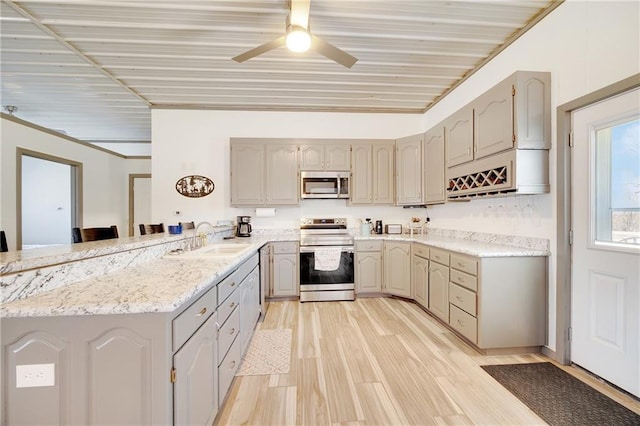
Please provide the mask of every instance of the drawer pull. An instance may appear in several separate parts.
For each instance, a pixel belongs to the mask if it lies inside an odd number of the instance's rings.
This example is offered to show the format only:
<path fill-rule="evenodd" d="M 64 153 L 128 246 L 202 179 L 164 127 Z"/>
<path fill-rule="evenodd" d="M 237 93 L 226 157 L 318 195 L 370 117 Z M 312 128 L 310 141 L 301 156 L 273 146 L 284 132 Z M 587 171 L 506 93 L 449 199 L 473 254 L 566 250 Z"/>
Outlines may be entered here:
<path fill-rule="evenodd" d="M 464 267 L 465 265 L 465 263 L 461 262 L 457 262 L 457 265 L 461 267 Z"/>
<path fill-rule="evenodd" d="M 235 359 L 234 361 L 232 361 L 230 365 L 230 369 L 236 368 L 235 367 L 236 363 Z"/>
<path fill-rule="evenodd" d="M 462 297 L 458 296 L 456 296 L 456 299 L 461 302 L 465 301 L 464 300 Z"/>
<path fill-rule="evenodd" d="M 460 276 L 459 275 L 458 279 L 460 282 L 464 282 L 465 281 L 464 277 Z"/>
<path fill-rule="evenodd" d="M 464 322 L 462 322 L 462 321 L 458 319 L 457 322 L 460 326 L 464 327 Z"/>
<path fill-rule="evenodd" d="M 235 301 L 231 303 L 229 307 L 231 309 L 232 309 L 236 306 Z"/>
<path fill-rule="evenodd" d="M 236 330 L 235 328 L 232 328 L 229 333 L 231 335 L 235 334 Z"/>
<path fill-rule="evenodd" d="M 204 307 L 198 312 L 197 316 L 199 317 L 202 316 L 207 312 L 207 308 L 205 307 Z"/>
<path fill-rule="evenodd" d="M 230 285 L 230 287 L 234 287 L 236 284 L 236 283 L 234 280 Z"/>

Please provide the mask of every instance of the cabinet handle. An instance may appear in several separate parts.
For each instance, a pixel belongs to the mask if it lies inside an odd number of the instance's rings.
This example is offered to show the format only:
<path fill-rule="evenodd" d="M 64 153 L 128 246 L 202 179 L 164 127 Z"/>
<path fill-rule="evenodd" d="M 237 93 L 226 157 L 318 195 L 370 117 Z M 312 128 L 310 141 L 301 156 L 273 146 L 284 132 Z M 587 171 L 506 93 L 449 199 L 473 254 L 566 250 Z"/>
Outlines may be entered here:
<path fill-rule="evenodd" d="M 461 267 L 464 267 L 465 265 L 465 263 L 461 262 L 457 262 L 457 265 Z"/>
<path fill-rule="evenodd" d="M 458 279 L 460 282 L 464 282 L 465 281 L 464 277 L 460 276 L 459 275 Z"/>
<path fill-rule="evenodd" d="M 204 307 L 198 312 L 197 316 L 199 317 L 202 316 L 207 312 L 207 308 L 205 307 Z"/>
<path fill-rule="evenodd" d="M 235 367 L 236 363 L 235 359 L 234 361 L 232 361 L 230 365 L 230 369 L 233 369 Z"/>
<path fill-rule="evenodd" d="M 458 318 L 457 322 L 460 326 L 464 327 L 464 323 L 460 320 Z"/>
<path fill-rule="evenodd" d="M 462 297 L 458 296 L 456 296 L 456 299 L 461 302 L 465 301 L 464 300 Z"/>
<path fill-rule="evenodd" d="M 235 328 L 232 328 L 229 333 L 231 335 L 235 334 L 236 330 Z"/>
<path fill-rule="evenodd" d="M 230 287 L 234 287 L 236 284 L 236 283 L 234 280 L 230 285 Z"/>
<path fill-rule="evenodd" d="M 232 302 L 229 307 L 231 309 L 232 309 L 236 306 L 235 302 Z"/>

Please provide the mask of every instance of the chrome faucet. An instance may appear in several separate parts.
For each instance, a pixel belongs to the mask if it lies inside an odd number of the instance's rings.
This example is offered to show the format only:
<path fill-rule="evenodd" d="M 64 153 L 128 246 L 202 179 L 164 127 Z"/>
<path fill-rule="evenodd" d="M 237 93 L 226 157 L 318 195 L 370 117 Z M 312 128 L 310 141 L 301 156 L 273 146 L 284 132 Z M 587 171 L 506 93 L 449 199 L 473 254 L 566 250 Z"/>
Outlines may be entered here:
<path fill-rule="evenodd" d="M 194 229 L 193 234 L 191 241 L 191 249 L 195 249 L 201 246 L 196 242 L 197 237 L 199 228 L 203 225 L 208 225 L 212 228 L 214 229 L 214 235 L 216 234 L 215 230 L 214 225 L 208 222 L 204 221 L 197 224 Z"/>

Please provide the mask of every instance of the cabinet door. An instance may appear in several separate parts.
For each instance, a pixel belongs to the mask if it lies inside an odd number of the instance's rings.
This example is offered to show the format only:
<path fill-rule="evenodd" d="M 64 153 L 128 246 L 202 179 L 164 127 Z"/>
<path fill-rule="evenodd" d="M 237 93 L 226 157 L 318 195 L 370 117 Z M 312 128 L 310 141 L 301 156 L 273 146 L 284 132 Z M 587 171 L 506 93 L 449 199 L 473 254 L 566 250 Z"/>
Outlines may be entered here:
<path fill-rule="evenodd" d="M 413 299 L 423 307 L 428 308 L 428 288 L 429 260 L 418 256 L 414 255 L 412 265 L 412 281 Z"/>
<path fill-rule="evenodd" d="M 239 288 L 241 294 L 240 299 L 240 333 L 242 353 L 244 353 L 250 340 L 260 312 L 258 280 L 259 282 L 259 269 L 256 267 L 243 281 Z"/>
<path fill-rule="evenodd" d="M 445 193 L 445 149 L 444 126 L 440 125 L 426 132 L 424 144 L 425 148 L 425 156 L 424 160 L 425 170 L 425 204 L 433 204 L 444 203 L 446 198 Z"/>
<path fill-rule="evenodd" d="M 429 311 L 436 315 L 447 323 L 449 322 L 449 298 L 448 294 L 449 280 L 449 268 L 445 266 L 431 261 L 429 269 L 429 280 L 428 295 Z"/>
<path fill-rule="evenodd" d="M 451 167 L 460 164 L 473 160 L 473 108 L 467 107 L 452 115 L 447 121 L 445 125 L 445 139 L 446 147 L 447 167 Z"/>
<path fill-rule="evenodd" d="M 277 254 L 273 256 L 273 267 L 272 271 L 273 275 L 273 290 L 272 295 L 275 297 L 294 296 L 298 295 L 299 285 L 298 254 Z"/>
<path fill-rule="evenodd" d="M 266 204 L 271 205 L 295 205 L 299 204 L 299 185 L 297 155 L 297 147 L 294 145 L 267 145 L 266 150 Z"/>
<path fill-rule="evenodd" d="M 216 330 L 217 313 L 215 312 L 173 357 L 173 364 L 175 371 L 174 394 L 174 420 L 176 425 L 208 425 L 212 423 L 218 410 L 218 372 Z"/>
<path fill-rule="evenodd" d="M 318 144 L 316 145 L 302 145 L 299 147 L 300 153 L 300 170 L 309 171 L 315 171 L 324 170 L 324 145 Z"/>
<path fill-rule="evenodd" d="M 406 242 L 385 242 L 384 257 L 384 285 L 386 293 L 409 298 L 412 296 L 411 289 L 411 279 L 410 272 L 411 268 L 410 247 L 410 243 Z"/>
<path fill-rule="evenodd" d="M 394 174 L 395 164 L 394 153 L 395 149 L 393 144 L 385 144 L 383 145 L 373 145 L 372 149 L 373 161 L 373 172 L 372 176 L 373 184 L 373 204 L 394 204 Z"/>
<path fill-rule="evenodd" d="M 340 145 L 325 145 L 324 166 L 325 170 L 338 171 L 350 171 L 350 146 L 342 144 Z"/>
<path fill-rule="evenodd" d="M 507 79 L 486 92 L 474 101 L 473 105 L 474 115 L 474 126 L 475 158 L 480 158 L 505 150 L 513 148 L 515 139 L 513 131 L 513 101 L 514 89 L 511 79 Z"/>
<path fill-rule="evenodd" d="M 372 148 L 370 144 L 359 144 L 352 145 L 351 162 L 351 183 L 350 204 L 371 204 L 372 200 L 372 155 L 371 157 Z"/>
<path fill-rule="evenodd" d="M 422 193 L 422 184 L 423 180 L 422 167 L 422 146 L 423 134 L 419 134 L 396 140 L 396 204 L 400 205 L 413 204 L 418 204 L 423 202 Z"/>
<path fill-rule="evenodd" d="M 355 252 L 355 271 L 356 291 L 358 294 L 367 293 L 378 293 L 382 291 L 382 252 Z"/>
<path fill-rule="evenodd" d="M 231 143 L 231 206 L 256 206 L 265 204 L 264 193 L 265 189 L 264 182 L 264 144 L 237 144 Z"/>

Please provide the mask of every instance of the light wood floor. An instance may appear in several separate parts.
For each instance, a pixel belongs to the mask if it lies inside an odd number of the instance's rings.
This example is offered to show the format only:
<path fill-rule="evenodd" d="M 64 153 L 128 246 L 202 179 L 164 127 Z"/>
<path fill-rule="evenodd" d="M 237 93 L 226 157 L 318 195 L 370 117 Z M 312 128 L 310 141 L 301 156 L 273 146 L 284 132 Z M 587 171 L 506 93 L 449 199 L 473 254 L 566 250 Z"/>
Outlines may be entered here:
<path fill-rule="evenodd" d="M 467 424 L 504 425 L 545 424 L 541 419 L 481 369 L 479 365 L 509 363 L 551 361 L 542 355 L 496 356 L 483 356 L 464 343 L 413 303 L 391 298 L 362 298 L 352 302 L 300 303 L 293 301 L 271 303 L 264 321 L 258 324 L 258 329 L 292 328 L 293 340 L 290 373 L 282 375 L 236 377 L 226 402 L 216 421 L 219 425 L 294 425 L 299 424 L 348 425 L 458 425 Z M 640 402 L 615 390 L 575 368 L 563 368 L 640 414 Z"/>

